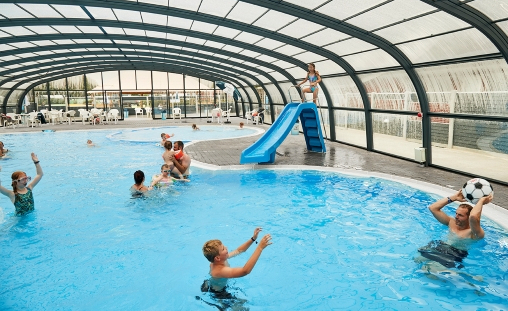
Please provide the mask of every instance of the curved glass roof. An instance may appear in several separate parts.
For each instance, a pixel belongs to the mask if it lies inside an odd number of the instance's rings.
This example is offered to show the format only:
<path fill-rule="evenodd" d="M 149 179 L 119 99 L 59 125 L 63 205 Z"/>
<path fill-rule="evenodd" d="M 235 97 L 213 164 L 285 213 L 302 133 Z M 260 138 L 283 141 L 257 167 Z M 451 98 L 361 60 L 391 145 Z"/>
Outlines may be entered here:
<path fill-rule="evenodd" d="M 8 106 L 21 105 L 22 96 L 36 85 L 65 77 L 101 71 L 128 70 L 157 70 L 231 82 L 248 94 L 256 93 L 255 87 L 260 86 L 269 98 L 270 104 L 283 105 L 288 102 L 285 88 L 304 78 L 308 62 L 313 62 L 323 78 L 321 107 L 329 109 L 330 123 L 334 118 L 332 109 L 358 109 L 371 112 L 389 110 L 427 112 L 423 119 L 423 145 L 430 149 L 430 118 L 443 113 L 457 113 L 450 110 L 437 109 L 436 97 L 435 92 L 503 91 L 506 83 L 498 80 L 508 68 L 508 3 L 503 0 L 365 0 L 360 1 L 340 0 L 136 0 L 102 1 L 98 0 L 0 1 L 0 97 L 4 113 Z M 376 101 L 375 93 L 410 93 L 411 104 L 401 107 Z M 506 120 L 506 110 L 496 108 L 477 113 L 490 120 Z M 487 84 L 473 80 L 481 76 L 491 82 Z M 372 137 L 366 141 L 367 148 L 372 145 Z M 366 115 L 366 122 L 370 123 L 370 116 Z"/>

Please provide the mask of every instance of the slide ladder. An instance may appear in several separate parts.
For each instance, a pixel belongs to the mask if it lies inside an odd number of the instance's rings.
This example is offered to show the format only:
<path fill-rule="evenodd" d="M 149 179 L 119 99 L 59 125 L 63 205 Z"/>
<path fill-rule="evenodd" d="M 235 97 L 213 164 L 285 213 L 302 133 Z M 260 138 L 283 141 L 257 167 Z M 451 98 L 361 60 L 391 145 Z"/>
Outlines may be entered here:
<path fill-rule="evenodd" d="M 321 129 L 319 117 L 316 105 L 313 103 L 291 103 L 286 105 L 279 116 L 268 130 L 257 141 L 242 152 L 240 159 L 240 164 L 255 163 L 274 163 L 275 159 L 276 149 L 282 143 L 289 133 L 299 117 L 301 123 L 307 147 L 307 150 L 315 152 L 326 152 L 324 141 Z"/>

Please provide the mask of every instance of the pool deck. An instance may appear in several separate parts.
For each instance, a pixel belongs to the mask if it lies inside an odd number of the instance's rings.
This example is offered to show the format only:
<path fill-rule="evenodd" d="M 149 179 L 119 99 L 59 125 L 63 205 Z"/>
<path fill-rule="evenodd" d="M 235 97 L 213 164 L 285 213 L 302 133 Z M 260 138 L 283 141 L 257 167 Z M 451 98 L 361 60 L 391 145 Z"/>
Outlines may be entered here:
<path fill-rule="evenodd" d="M 476 176 L 459 174 L 432 167 L 422 167 L 416 163 L 351 146 L 333 142 L 326 142 L 327 153 L 319 153 L 307 152 L 303 134 L 298 135 L 289 135 L 278 149 L 274 166 L 307 166 L 327 168 L 335 168 L 344 172 L 370 172 L 381 175 L 386 174 L 403 179 L 408 178 L 417 182 L 428 183 L 452 190 L 459 190 L 465 181 Z M 257 140 L 261 135 L 230 139 L 197 142 L 186 147 L 185 151 L 196 161 L 225 168 L 238 166 L 241 152 Z M 15 133 L 38 132 L 42 130 L 52 129 L 56 131 L 93 130 L 100 130 L 182 125 L 189 126 L 193 123 L 199 125 L 208 125 L 205 119 L 163 120 L 153 120 L 146 118 L 130 117 L 124 121 L 120 121 L 116 124 L 96 125 L 83 124 L 79 122 L 70 124 L 45 125 L 41 127 L 28 128 L 24 126 L 13 128 L 0 128 L 0 133 Z M 508 186 L 492 183 L 495 190 L 494 204 L 508 210 Z M 245 123 L 245 119 L 233 118 L 230 125 L 238 126 L 241 121 Z M 255 125 L 249 124 L 248 127 L 260 127 L 266 130 L 270 125 Z M 268 167 L 273 165 L 257 165 L 254 167 Z"/>

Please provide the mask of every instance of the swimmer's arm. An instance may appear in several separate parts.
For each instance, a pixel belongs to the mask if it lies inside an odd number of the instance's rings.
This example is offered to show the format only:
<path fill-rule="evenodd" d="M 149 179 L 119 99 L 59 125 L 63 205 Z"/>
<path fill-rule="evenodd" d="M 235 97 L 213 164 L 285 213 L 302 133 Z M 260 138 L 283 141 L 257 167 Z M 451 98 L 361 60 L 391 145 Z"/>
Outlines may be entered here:
<path fill-rule="evenodd" d="M 155 178 L 152 179 L 152 183 L 151 181 L 150 187 L 152 187 L 158 183 L 163 177 L 161 173 L 160 175 L 155 177 Z"/>
<path fill-rule="evenodd" d="M 308 80 L 308 76 L 306 76 L 304 80 L 300 83 L 297 84 L 297 86 L 301 86 L 302 85 Z"/>
<path fill-rule="evenodd" d="M 317 76 L 317 79 L 315 83 L 314 82 L 314 86 L 315 86 L 322 81 L 321 77 L 319 73 L 320 72 L 315 71 L 315 75 Z"/>
<path fill-rule="evenodd" d="M 472 210 L 471 210 L 469 218 L 469 222 L 472 233 L 472 238 L 475 239 L 480 239 L 484 238 L 485 233 L 484 232 L 480 225 L 480 222 L 482 210 L 484 205 L 489 203 L 493 200 L 493 196 L 492 192 L 489 196 L 480 198 L 478 202 Z"/>
<path fill-rule="evenodd" d="M 15 196 L 14 192 L 6 188 L 1 185 L 1 180 L 0 182 L 0 193 L 10 198 L 13 203 L 14 203 Z"/>
<path fill-rule="evenodd" d="M 228 258 L 231 258 L 240 254 L 244 252 L 253 244 L 255 240 L 257 240 L 258 235 L 262 230 L 262 228 L 261 227 L 257 227 L 254 231 L 252 238 L 250 238 L 244 243 L 235 250 L 232 252 L 230 252 Z"/>
<path fill-rule="evenodd" d="M 442 211 L 442 208 L 448 204 L 448 198 L 442 198 L 431 205 L 430 204 L 429 209 L 433 215 L 438 221 L 444 225 L 449 225 L 450 221 L 452 220 L 452 218 Z"/>
<path fill-rule="evenodd" d="M 180 164 L 177 159 L 173 157 L 172 161 L 173 161 L 175 168 L 181 173 L 179 174 L 184 174 L 186 171 L 190 163 L 190 161 L 185 160 L 182 160 L 182 164 Z"/>
<path fill-rule="evenodd" d="M 41 179 L 43 175 L 43 172 L 40 163 L 36 163 L 36 165 L 35 162 L 39 162 L 38 158 L 37 157 L 34 153 L 31 153 L 32 159 L 36 167 L 36 172 L 37 174 L 32 181 L 28 186 L 28 188 L 33 189 L 38 183 Z"/>
<path fill-rule="evenodd" d="M 245 265 L 242 267 L 233 268 L 229 267 L 223 267 L 221 270 L 213 272 L 212 276 L 218 278 L 235 278 L 242 277 L 250 273 L 254 267 L 262 252 L 265 247 L 271 244 L 271 238 L 269 234 L 263 237 L 258 246 Z"/>

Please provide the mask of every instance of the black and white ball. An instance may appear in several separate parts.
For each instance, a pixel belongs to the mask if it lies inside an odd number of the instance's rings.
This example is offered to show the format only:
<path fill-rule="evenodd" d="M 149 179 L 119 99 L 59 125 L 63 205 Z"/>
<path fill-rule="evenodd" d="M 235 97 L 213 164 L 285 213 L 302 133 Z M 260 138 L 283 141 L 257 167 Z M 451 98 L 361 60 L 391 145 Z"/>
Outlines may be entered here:
<path fill-rule="evenodd" d="M 479 178 L 475 178 L 470 180 L 465 183 L 462 189 L 462 193 L 465 199 L 470 202 L 474 204 L 478 202 L 480 198 L 490 195 L 493 190 L 492 186 L 490 184 L 487 180 Z"/>

